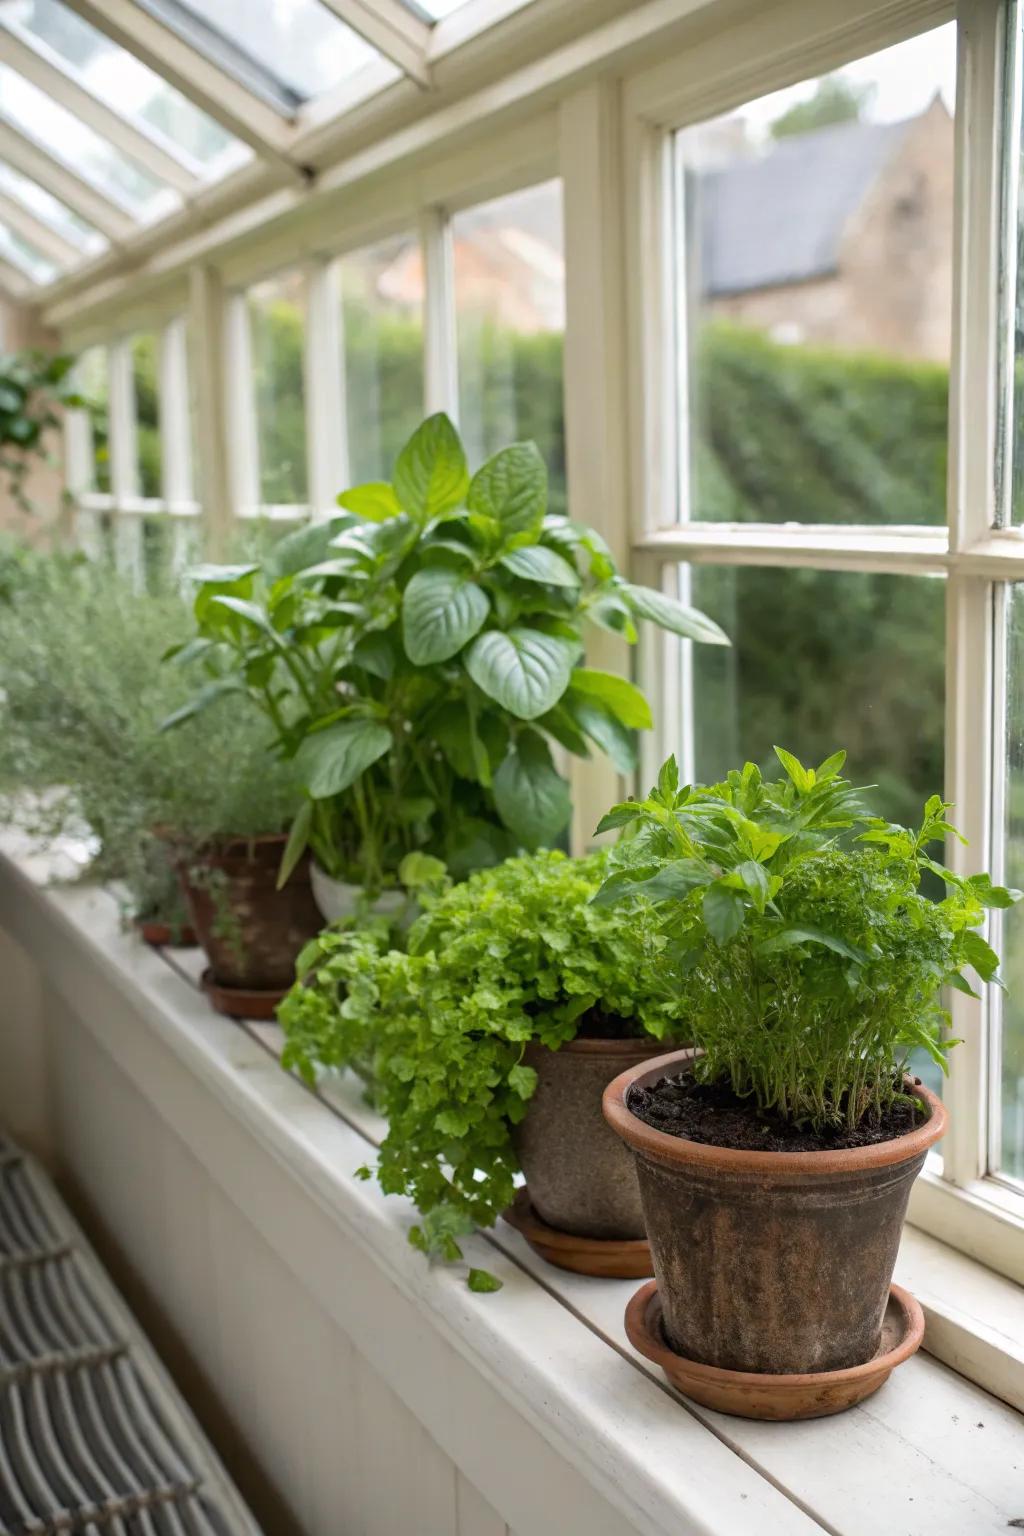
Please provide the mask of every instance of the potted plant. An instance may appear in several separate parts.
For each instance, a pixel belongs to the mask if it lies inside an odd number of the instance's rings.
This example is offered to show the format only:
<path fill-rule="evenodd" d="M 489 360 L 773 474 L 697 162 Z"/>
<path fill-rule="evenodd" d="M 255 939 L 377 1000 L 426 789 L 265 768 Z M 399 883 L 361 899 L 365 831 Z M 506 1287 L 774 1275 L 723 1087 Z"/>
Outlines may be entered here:
<path fill-rule="evenodd" d="M 283 992 L 293 980 L 295 955 L 319 925 L 306 867 L 297 869 L 286 895 L 276 891 L 276 876 L 286 832 L 300 799 L 291 767 L 267 755 L 264 724 L 235 699 L 168 736 L 160 733 L 161 720 L 188 700 L 186 679 L 159 664 L 161 655 L 188 627 L 188 611 L 177 593 L 137 593 L 109 569 L 65 556 L 36 554 L 8 570 L 0 610 L 0 683 L 3 689 L 0 770 L 11 815 L 38 835 L 53 837 L 75 832 L 91 839 L 96 853 L 90 873 L 113 883 L 129 918 L 155 943 L 187 937 L 194 923 L 208 952 L 214 985 Z M 268 892 L 256 893 L 270 851 Z M 225 1007 L 233 998 L 218 992 L 214 995 Z"/>
<path fill-rule="evenodd" d="M 923 1049 L 941 1066 L 954 1042 L 944 1037 L 943 986 L 973 992 L 964 970 L 997 982 L 997 957 L 978 931 L 988 907 L 1008 907 L 1021 894 L 994 886 L 986 874 L 961 879 L 931 857 L 929 846 L 954 832 L 940 798 L 929 799 L 921 828 L 912 831 L 866 815 L 842 772 L 843 752 L 812 770 L 777 748 L 785 774 L 768 783 L 751 762 L 717 786 L 679 788 L 674 761 L 667 762 L 649 799 L 617 806 L 603 824 L 632 830 L 597 900 L 658 913 L 670 947 L 670 978 L 699 1055 L 665 1058 L 624 1072 L 605 1092 L 605 1116 L 634 1153 L 657 1279 L 632 1303 L 627 1322 L 634 1343 L 662 1363 L 685 1392 L 714 1407 L 758 1417 L 802 1417 L 834 1412 L 867 1395 L 920 1341 L 923 1324 L 917 1304 L 890 1284 L 910 1187 L 947 1119 L 941 1101 L 907 1071 L 911 1051 Z M 945 893 L 933 898 L 920 887 L 926 873 Z"/>
<path fill-rule="evenodd" d="M 294 824 L 282 875 L 307 845 L 314 852 L 318 893 L 332 919 L 351 910 L 355 890 L 394 891 L 401 859 L 414 851 L 440 858 L 457 878 L 522 849 L 559 842 L 569 817 L 568 787 L 552 756 L 553 744 L 578 755 L 604 751 L 623 773 L 635 767 L 634 732 L 652 724 L 647 701 L 627 679 L 584 665 L 584 630 L 593 623 L 633 642 L 642 619 L 702 642 L 728 643 L 716 624 L 673 599 L 622 580 L 599 535 L 547 510 L 547 475 L 536 446 L 522 442 L 498 452 L 471 477 L 460 440 L 448 418 L 438 414 L 424 422 L 397 458 L 392 482 L 366 485 L 341 493 L 342 516 L 284 538 L 264 563 L 202 567 L 194 573 L 197 634 L 176 659 L 204 673 L 192 707 L 200 710 L 227 691 L 242 693 L 268 718 L 280 755 L 294 760 L 308 796 Z"/>
<path fill-rule="evenodd" d="M 603 1123 L 600 1097 L 605 1084 L 625 1065 L 643 1062 L 683 1032 L 678 1013 L 659 980 L 663 942 L 653 922 L 637 921 L 624 929 L 616 915 L 590 904 L 607 866 L 607 854 L 574 861 L 557 851 L 510 859 L 432 898 L 408 935 L 407 952 L 388 947 L 381 933 L 326 931 L 299 961 L 305 976 L 280 1009 L 286 1040 L 283 1062 L 312 1080 L 320 1067 L 356 1066 L 370 1070 L 375 1101 L 389 1121 L 377 1171 L 383 1189 L 412 1196 L 423 1217 L 410 1239 L 426 1252 L 457 1258 L 459 1236 L 506 1211 L 546 1258 L 586 1273 L 649 1274 L 649 1259 L 631 1160 Z M 527 1188 L 516 1194 L 515 1175 L 522 1168 Z"/>

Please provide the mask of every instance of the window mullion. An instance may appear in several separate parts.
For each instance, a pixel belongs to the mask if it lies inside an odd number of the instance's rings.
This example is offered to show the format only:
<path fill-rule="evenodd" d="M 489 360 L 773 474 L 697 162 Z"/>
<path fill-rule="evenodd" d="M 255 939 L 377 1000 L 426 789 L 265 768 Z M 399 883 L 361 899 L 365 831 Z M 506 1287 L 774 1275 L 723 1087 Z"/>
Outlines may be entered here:
<path fill-rule="evenodd" d="M 245 293 L 234 293 L 227 297 L 225 320 L 227 411 L 231 500 L 235 518 L 254 514 L 260 506 L 260 471 L 255 381 L 249 307 Z"/>
<path fill-rule="evenodd" d="M 335 507 L 336 494 L 348 484 L 347 428 L 344 395 L 343 337 L 337 262 L 316 262 L 306 269 L 305 279 L 304 371 L 309 500 L 312 518 L 327 518 Z"/>
<path fill-rule="evenodd" d="M 950 838 L 946 853 L 951 869 L 965 874 L 988 866 L 992 853 L 992 793 L 995 768 L 993 702 L 997 680 L 993 636 L 993 586 L 958 569 L 957 554 L 989 537 L 996 516 L 994 464 L 998 426 L 1001 113 L 1000 96 L 1004 10 L 1000 0 L 972 0 L 959 6 L 955 153 L 953 325 L 950 380 L 949 525 L 951 569 L 947 597 L 947 649 L 946 798 L 955 805 L 955 818 L 970 846 Z M 946 1098 L 951 1110 L 949 1134 L 943 1149 L 943 1175 L 955 1184 L 970 1184 L 987 1170 L 988 1100 L 990 1061 L 988 1018 L 984 1005 L 954 991 L 951 1006 L 953 1035 L 964 1042 L 953 1052 Z"/>
<path fill-rule="evenodd" d="M 129 509 L 139 498 L 137 431 L 132 341 L 130 337 L 119 337 L 110 347 L 109 417 L 111 486 L 114 504 L 114 555 L 117 568 L 137 586 L 143 584 L 143 534 L 141 518 Z"/>
<path fill-rule="evenodd" d="M 453 259 L 450 224 L 445 212 L 440 207 L 423 210 L 420 225 L 425 283 L 424 335 L 424 402 L 427 415 L 443 410 L 455 421 L 458 417 L 457 344 L 455 317 Z"/>

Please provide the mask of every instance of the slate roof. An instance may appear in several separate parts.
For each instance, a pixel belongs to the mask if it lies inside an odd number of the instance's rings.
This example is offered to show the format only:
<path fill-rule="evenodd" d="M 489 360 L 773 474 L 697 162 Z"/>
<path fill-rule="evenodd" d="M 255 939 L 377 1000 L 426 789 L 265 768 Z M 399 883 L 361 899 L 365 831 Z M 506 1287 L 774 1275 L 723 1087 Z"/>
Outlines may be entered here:
<path fill-rule="evenodd" d="M 784 139 L 766 155 L 696 176 L 691 184 L 698 204 L 701 235 L 702 289 L 707 295 L 722 296 L 829 275 L 836 271 L 844 229 L 909 126 L 906 121 L 888 124 L 848 122 Z"/>

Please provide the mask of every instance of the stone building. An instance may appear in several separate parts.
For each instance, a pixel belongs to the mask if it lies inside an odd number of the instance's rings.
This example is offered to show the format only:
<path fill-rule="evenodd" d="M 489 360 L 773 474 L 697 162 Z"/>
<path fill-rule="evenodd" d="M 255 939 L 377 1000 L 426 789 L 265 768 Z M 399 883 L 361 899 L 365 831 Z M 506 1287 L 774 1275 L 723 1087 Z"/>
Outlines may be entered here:
<path fill-rule="evenodd" d="M 766 331 L 780 341 L 874 350 L 902 357 L 949 362 L 953 240 L 953 121 L 939 96 L 921 115 L 898 123 L 846 122 L 781 140 L 768 154 L 734 162 L 723 168 L 691 173 L 688 179 L 689 222 L 697 249 L 691 256 L 692 289 L 703 311 Z"/>

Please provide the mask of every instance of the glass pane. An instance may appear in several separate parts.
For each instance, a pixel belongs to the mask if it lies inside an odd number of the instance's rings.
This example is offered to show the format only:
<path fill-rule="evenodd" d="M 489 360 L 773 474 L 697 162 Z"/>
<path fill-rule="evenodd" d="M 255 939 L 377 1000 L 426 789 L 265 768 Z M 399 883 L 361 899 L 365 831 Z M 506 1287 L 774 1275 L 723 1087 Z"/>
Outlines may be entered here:
<path fill-rule="evenodd" d="M 680 517 L 750 523 L 941 524 L 945 523 L 946 429 L 952 291 L 955 28 L 953 23 L 825 75 L 763 98 L 677 134 L 679 288 L 686 357 L 680 369 L 681 456 Z"/>
<path fill-rule="evenodd" d="M 424 415 L 423 307 L 424 303 L 424 276 L 421 244 L 415 236 L 402 236 L 347 255 L 339 261 L 350 480 L 354 483 L 390 478 L 397 454 Z"/>
<path fill-rule="evenodd" d="M 138 118 L 165 135 L 179 150 L 195 160 L 211 175 L 218 175 L 251 157 L 251 151 L 146 65 L 57 0 L 0 0 L 0 18 L 18 25 L 76 69 L 83 81 L 100 97 L 126 116 Z"/>
<path fill-rule="evenodd" d="M 0 163 L 0 190 L 15 198 L 40 219 L 87 255 L 98 254 L 107 248 L 108 241 L 64 204 L 36 183 L 5 163 Z"/>
<path fill-rule="evenodd" d="M 86 402 L 90 421 L 93 453 L 91 483 L 89 487 L 92 491 L 109 494 L 111 490 L 109 448 L 108 406 L 109 402 L 109 376 L 108 355 L 105 347 L 95 346 L 82 353 L 78 359 L 75 372 L 76 386 Z"/>
<path fill-rule="evenodd" d="M 0 65 L 0 107 L 19 127 L 59 159 L 140 218 L 148 221 L 159 217 L 180 205 L 180 199 L 172 189 L 163 185 L 34 85 L 4 65 Z"/>
<path fill-rule="evenodd" d="M 136 420 L 137 475 L 139 492 L 144 497 L 157 498 L 162 495 L 162 465 L 158 407 L 158 349 L 156 337 L 151 333 L 135 335 L 131 341 L 133 385 Z"/>
<path fill-rule="evenodd" d="M 371 60 L 381 57 L 375 49 L 317 0 L 207 0 L 176 0 L 177 6 L 229 41 L 232 47 L 248 55 L 274 79 L 302 100 L 331 88 Z"/>
<path fill-rule="evenodd" d="M 535 440 L 547 463 L 550 477 L 549 503 L 553 511 L 565 511 L 566 498 L 563 387 L 565 288 L 561 184 L 556 180 L 470 209 L 452 219 L 457 330 L 460 425 L 472 467 L 501 447 L 517 440 Z"/>
<path fill-rule="evenodd" d="M 1007 1175 L 1024 1181 L 1024 903 L 1004 913 L 999 947 L 1007 993 L 1002 999 L 1001 1080 L 1001 1146 L 997 1166 Z M 1024 588 L 1020 583 L 1010 586 L 1007 599 L 1007 776 L 1005 792 L 1005 843 L 1003 875 L 1008 886 L 1024 889 Z"/>
<path fill-rule="evenodd" d="M 260 499 L 262 504 L 302 504 L 308 500 L 304 408 L 303 348 L 304 331 L 302 277 L 296 271 L 274 277 L 250 289 L 247 296 L 250 321 L 258 438 Z"/>
<path fill-rule="evenodd" d="M 47 283 L 57 276 L 58 270 L 54 263 L 16 232 L 0 222 L 0 257 L 25 274 L 35 283 Z"/>
<path fill-rule="evenodd" d="M 878 786 L 871 799 L 879 814 L 900 822 L 918 821 L 925 799 L 943 788 L 944 674 L 944 581 L 940 578 L 770 568 L 701 566 L 689 572 L 691 602 L 714 617 L 732 639 L 732 648 L 693 646 L 695 773 L 700 780 L 714 780 L 747 758 L 775 773 L 774 745 L 783 746 L 814 766 L 840 747 L 848 752 L 846 772 L 855 782 Z"/>

